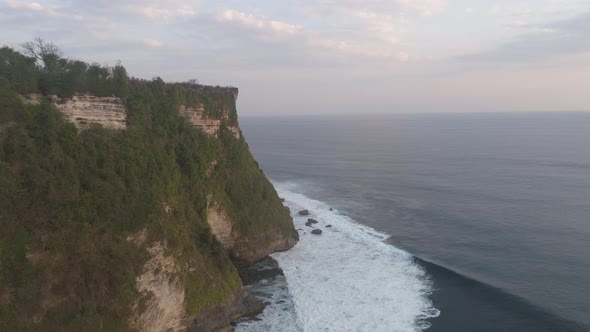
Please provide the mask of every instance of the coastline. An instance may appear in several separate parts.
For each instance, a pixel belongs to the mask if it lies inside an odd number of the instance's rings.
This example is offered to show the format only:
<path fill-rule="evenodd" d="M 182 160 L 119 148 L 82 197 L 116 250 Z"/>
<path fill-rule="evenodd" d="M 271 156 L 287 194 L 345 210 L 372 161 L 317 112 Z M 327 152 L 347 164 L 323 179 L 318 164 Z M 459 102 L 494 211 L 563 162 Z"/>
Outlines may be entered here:
<path fill-rule="evenodd" d="M 245 284 L 245 289 L 265 302 L 266 308 L 262 313 L 252 318 L 236 321 L 236 331 L 244 332 L 259 331 L 313 331 L 317 330 L 334 331 L 354 330 L 365 331 L 383 330 L 398 331 L 422 331 L 429 326 L 428 318 L 438 316 L 439 311 L 433 307 L 428 297 L 432 289 L 430 281 L 422 268 L 417 265 L 410 254 L 384 242 L 388 236 L 356 221 L 324 202 L 309 198 L 288 184 L 280 183 L 274 185 L 289 208 L 300 237 L 298 245 L 291 250 L 277 253 L 240 274 Z"/>
<path fill-rule="evenodd" d="M 233 321 L 231 324 L 237 331 L 248 332 L 252 331 L 269 330 L 279 320 L 283 323 L 287 322 L 289 326 L 282 329 L 285 331 L 300 331 L 297 327 L 297 318 L 293 301 L 285 275 L 277 260 L 269 256 L 253 264 L 239 263 L 236 265 L 244 286 L 244 290 L 259 300 L 263 304 L 263 309 L 254 315 L 247 315 Z"/>

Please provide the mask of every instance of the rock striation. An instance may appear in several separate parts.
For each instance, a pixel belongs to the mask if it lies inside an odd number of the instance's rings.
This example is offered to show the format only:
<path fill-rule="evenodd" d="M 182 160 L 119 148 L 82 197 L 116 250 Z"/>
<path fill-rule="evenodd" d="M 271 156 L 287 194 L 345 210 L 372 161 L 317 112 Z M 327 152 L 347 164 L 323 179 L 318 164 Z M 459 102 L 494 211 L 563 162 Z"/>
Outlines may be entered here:
<path fill-rule="evenodd" d="M 58 101 L 57 98 L 53 98 L 56 107 L 65 117 L 69 121 L 73 123 L 79 129 L 86 129 L 93 123 L 99 124 L 106 128 L 119 130 L 123 130 L 127 128 L 127 111 L 121 99 L 116 97 L 98 97 L 88 94 L 74 95 L 71 99 L 66 99 L 65 102 Z"/>
<path fill-rule="evenodd" d="M 186 117 L 189 122 L 206 133 L 213 136 L 217 136 L 221 128 L 221 126 L 229 120 L 229 113 L 227 110 L 223 109 L 221 113 L 222 114 L 220 118 L 211 117 L 206 115 L 203 104 L 198 104 L 196 107 L 181 105 L 179 111 L 182 116 Z M 241 136 L 241 132 L 239 128 L 240 127 L 227 125 L 227 129 L 239 140 Z"/>

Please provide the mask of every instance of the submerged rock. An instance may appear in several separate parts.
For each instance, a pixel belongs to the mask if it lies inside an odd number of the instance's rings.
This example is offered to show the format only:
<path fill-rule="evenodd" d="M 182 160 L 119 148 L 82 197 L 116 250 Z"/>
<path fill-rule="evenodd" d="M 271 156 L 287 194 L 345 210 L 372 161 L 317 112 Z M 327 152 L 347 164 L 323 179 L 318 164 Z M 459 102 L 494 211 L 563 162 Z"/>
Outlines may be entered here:
<path fill-rule="evenodd" d="M 311 221 L 310 223 L 309 221 L 304 224 L 309 227 L 313 227 Z"/>
<path fill-rule="evenodd" d="M 330 208 L 329 211 L 333 211 L 333 208 Z"/>
<path fill-rule="evenodd" d="M 306 216 L 310 214 L 309 210 L 305 209 L 300 211 L 299 210 L 298 214 L 304 216 Z"/>
<path fill-rule="evenodd" d="M 333 226 L 330 224 L 325 226 L 326 228 L 330 228 Z"/>
<path fill-rule="evenodd" d="M 311 233 L 315 235 L 320 235 L 322 234 L 322 230 L 318 229 L 314 229 Z"/>
<path fill-rule="evenodd" d="M 315 224 L 319 223 L 317 220 L 310 218 L 308 219 L 308 223 Z"/>

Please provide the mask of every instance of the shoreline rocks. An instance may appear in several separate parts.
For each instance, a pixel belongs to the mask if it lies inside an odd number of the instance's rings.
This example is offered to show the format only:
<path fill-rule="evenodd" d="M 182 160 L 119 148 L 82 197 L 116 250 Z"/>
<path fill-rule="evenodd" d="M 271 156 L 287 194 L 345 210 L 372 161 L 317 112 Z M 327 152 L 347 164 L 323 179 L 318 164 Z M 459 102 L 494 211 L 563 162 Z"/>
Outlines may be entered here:
<path fill-rule="evenodd" d="M 315 235 L 320 235 L 322 234 L 322 230 L 318 229 L 315 229 L 310 232 Z"/>
<path fill-rule="evenodd" d="M 298 214 L 304 216 L 308 216 L 310 214 L 309 210 L 305 209 L 300 211 L 299 210 Z"/>

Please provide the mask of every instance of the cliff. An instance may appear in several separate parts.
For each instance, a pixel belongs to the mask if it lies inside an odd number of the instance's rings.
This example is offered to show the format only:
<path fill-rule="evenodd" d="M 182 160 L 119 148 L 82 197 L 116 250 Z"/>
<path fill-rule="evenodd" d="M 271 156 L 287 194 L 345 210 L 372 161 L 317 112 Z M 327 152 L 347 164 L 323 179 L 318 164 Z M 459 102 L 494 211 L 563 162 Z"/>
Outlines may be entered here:
<path fill-rule="evenodd" d="M 77 95 L 63 101 L 55 102 L 57 108 L 65 117 L 69 121 L 75 124 L 78 129 L 87 129 L 91 123 L 100 124 L 106 128 L 117 129 L 126 129 L 127 125 L 127 112 L 121 99 L 116 97 L 98 97 L 89 94 Z"/>
<path fill-rule="evenodd" d="M 90 69 L 75 82 L 64 86 L 72 72 L 71 68 L 51 73 L 16 52 L 0 49 L 0 330 L 105 331 L 208 331 L 226 327 L 232 319 L 262 310 L 260 302 L 244 291 L 234 261 L 254 262 L 277 250 L 285 250 L 293 246 L 298 238 L 287 208 L 282 205 L 274 189 L 255 162 L 239 129 L 236 105 L 237 89 L 182 83 L 166 83 L 160 79 L 149 80 L 127 79 L 124 68 L 118 67 L 100 81 L 92 80 Z M 8 63 L 20 64 L 13 67 L 2 67 Z"/>

